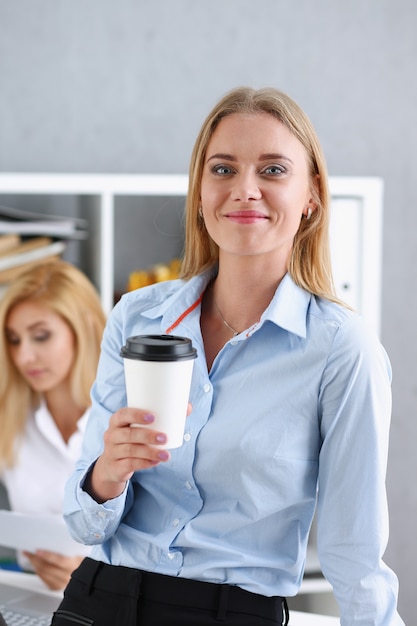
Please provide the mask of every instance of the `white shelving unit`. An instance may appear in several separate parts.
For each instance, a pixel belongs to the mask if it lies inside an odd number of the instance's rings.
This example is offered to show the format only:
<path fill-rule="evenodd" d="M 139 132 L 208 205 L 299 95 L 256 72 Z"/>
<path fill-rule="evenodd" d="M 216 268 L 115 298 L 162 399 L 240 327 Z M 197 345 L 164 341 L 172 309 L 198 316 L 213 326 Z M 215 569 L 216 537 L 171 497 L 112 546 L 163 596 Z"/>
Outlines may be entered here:
<path fill-rule="evenodd" d="M 383 180 L 375 177 L 334 177 L 329 179 L 332 198 L 330 232 L 330 238 L 333 270 L 336 290 L 339 296 L 362 314 L 372 323 L 378 334 L 380 333 L 380 314 L 382 271 L 383 205 Z"/>
<path fill-rule="evenodd" d="M 90 268 L 85 269 L 100 291 L 103 305 L 107 313 L 112 308 L 114 300 L 114 273 L 116 252 L 114 247 L 115 235 L 115 223 L 124 217 L 117 212 L 117 200 L 123 197 L 185 196 L 187 191 L 187 177 L 182 175 L 124 175 L 82 174 L 25 174 L 12 173 L 8 174 L 0 174 L 0 205 L 4 196 L 18 198 L 25 195 L 29 199 L 34 196 L 53 196 L 56 203 L 60 202 L 58 197 L 70 196 L 76 199 L 85 198 L 89 199 L 88 215 L 79 215 L 89 220 L 94 259 Z M 28 207 L 27 200 L 24 207 Z"/>
<path fill-rule="evenodd" d="M 63 197 L 70 197 L 74 202 L 80 217 L 87 217 L 90 227 L 90 239 L 86 244 L 90 258 L 89 267 L 83 267 L 100 291 L 104 308 L 108 312 L 112 308 L 114 300 L 116 263 L 122 251 L 122 245 L 115 249 L 116 231 L 121 226 L 131 233 L 141 228 L 135 216 L 135 201 L 160 198 L 166 209 L 176 197 L 178 202 L 186 196 L 188 180 L 187 175 L 171 175 L 145 174 L 141 175 L 2 173 L 0 177 L 0 203 L 23 203 L 25 208 L 30 209 L 32 201 L 37 197 L 50 198 L 52 211 Z M 339 295 L 368 318 L 379 332 L 380 317 L 383 183 L 381 179 L 368 177 L 330 177 L 330 186 L 332 197 L 331 244 L 336 286 Z M 130 211 L 124 211 L 123 199 L 129 199 L 131 203 Z M 143 267 L 143 260 L 138 259 L 136 267 Z M 130 228 L 126 218 L 133 221 Z M 132 268 L 125 268 L 126 276 Z M 147 240 L 152 234 L 144 233 Z"/>

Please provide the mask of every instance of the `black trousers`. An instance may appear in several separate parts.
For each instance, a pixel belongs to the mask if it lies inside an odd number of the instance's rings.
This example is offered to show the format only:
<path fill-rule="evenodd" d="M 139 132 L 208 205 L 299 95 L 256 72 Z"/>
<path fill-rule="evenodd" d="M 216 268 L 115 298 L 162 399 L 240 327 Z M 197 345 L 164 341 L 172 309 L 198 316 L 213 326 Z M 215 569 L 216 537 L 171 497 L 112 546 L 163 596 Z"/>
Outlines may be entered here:
<path fill-rule="evenodd" d="M 286 600 L 281 597 L 266 597 L 246 591 L 236 586 L 208 583 L 146 572 L 126 567 L 108 565 L 87 557 L 74 572 L 64 594 L 64 598 L 53 617 L 51 626 L 206 626 L 222 624 L 226 626 L 280 626 L 288 624 L 288 612 Z"/>

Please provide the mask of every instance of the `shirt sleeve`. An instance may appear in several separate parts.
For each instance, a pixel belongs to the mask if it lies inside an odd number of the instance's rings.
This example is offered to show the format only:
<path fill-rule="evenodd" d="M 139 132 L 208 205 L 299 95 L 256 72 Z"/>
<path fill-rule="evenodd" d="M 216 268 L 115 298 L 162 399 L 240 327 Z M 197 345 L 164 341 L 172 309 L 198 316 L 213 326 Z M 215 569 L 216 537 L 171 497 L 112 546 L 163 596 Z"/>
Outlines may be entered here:
<path fill-rule="evenodd" d="M 404 625 L 396 610 L 398 589 L 398 579 L 382 560 L 388 538 L 388 512 L 385 483 L 391 410 L 391 368 L 387 355 L 373 332 L 360 317 L 353 316 L 338 328 L 322 379 L 319 397 L 322 443 L 320 454 L 317 522 L 318 526 L 318 553 L 323 573 L 332 585 L 340 608 L 342 626 L 397 626 Z"/>
<path fill-rule="evenodd" d="M 64 518 L 71 534 L 77 541 L 89 545 L 102 543 L 114 534 L 124 513 L 131 503 L 130 483 L 119 497 L 99 504 L 82 488 L 88 473 L 103 450 L 103 436 L 112 414 L 121 407 L 126 406 L 126 398 L 123 365 L 123 361 L 119 354 L 122 343 L 122 306 L 119 302 L 113 310 L 109 318 L 103 337 L 101 354 L 95 382 L 92 389 L 92 406 L 83 441 L 81 455 L 72 474 L 66 484 L 64 503 Z"/>

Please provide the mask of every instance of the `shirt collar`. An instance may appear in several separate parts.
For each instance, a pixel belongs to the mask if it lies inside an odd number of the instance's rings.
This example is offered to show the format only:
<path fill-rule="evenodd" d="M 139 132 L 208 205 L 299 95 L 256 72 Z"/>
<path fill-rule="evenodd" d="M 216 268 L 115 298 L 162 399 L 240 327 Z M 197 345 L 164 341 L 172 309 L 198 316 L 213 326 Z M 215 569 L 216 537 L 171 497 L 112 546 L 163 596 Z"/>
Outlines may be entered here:
<path fill-rule="evenodd" d="M 143 311 L 141 314 L 150 319 L 162 318 L 162 328 L 167 332 L 173 332 L 175 335 L 175 328 L 190 314 L 200 306 L 202 296 L 207 286 L 214 276 L 215 272 L 211 270 L 193 277 L 187 281 L 178 281 L 178 284 L 172 293 L 160 303 Z"/>
<path fill-rule="evenodd" d="M 307 315 L 312 295 L 294 283 L 288 272 L 283 278 L 277 289 L 271 302 L 265 311 L 261 318 L 261 322 L 269 320 L 284 329 L 303 338 L 307 336 Z"/>
<path fill-rule="evenodd" d="M 311 299 L 311 294 L 295 284 L 288 272 L 283 278 L 277 289 L 271 302 L 261 317 L 260 324 L 268 320 L 288 331 L 304 338 L 306 337 L 306 322 L 309 304 Z M 195 310 L 199 307 L 203 293 L 215 274 L 212 270 L 194 277 L 187 281 L 178 281 L 178 286 L 166 299 L 142 312 L 145 317 L 152 319 L 162 318 L 162 326 L 166 331 L 175 333 L 175 328 Z"/>

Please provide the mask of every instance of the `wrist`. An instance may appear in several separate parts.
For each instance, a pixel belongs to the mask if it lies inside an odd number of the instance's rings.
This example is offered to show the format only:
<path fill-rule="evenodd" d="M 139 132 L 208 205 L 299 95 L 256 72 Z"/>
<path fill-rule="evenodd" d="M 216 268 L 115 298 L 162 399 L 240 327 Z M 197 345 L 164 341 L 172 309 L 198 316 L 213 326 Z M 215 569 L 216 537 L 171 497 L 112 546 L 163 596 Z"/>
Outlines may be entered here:
<path fill-rule="evenodd" d="M 101 476 L 100 465 L 101 465 L 100 461 L 101 457 L 94 463 L 88 472 L 82 485 L 82 489 L 99 504 L 102 504 L 107 501 L 115 498 L 122 494 L 126 486 L 126 481 L 118 482 L 106 479 Z"/>

